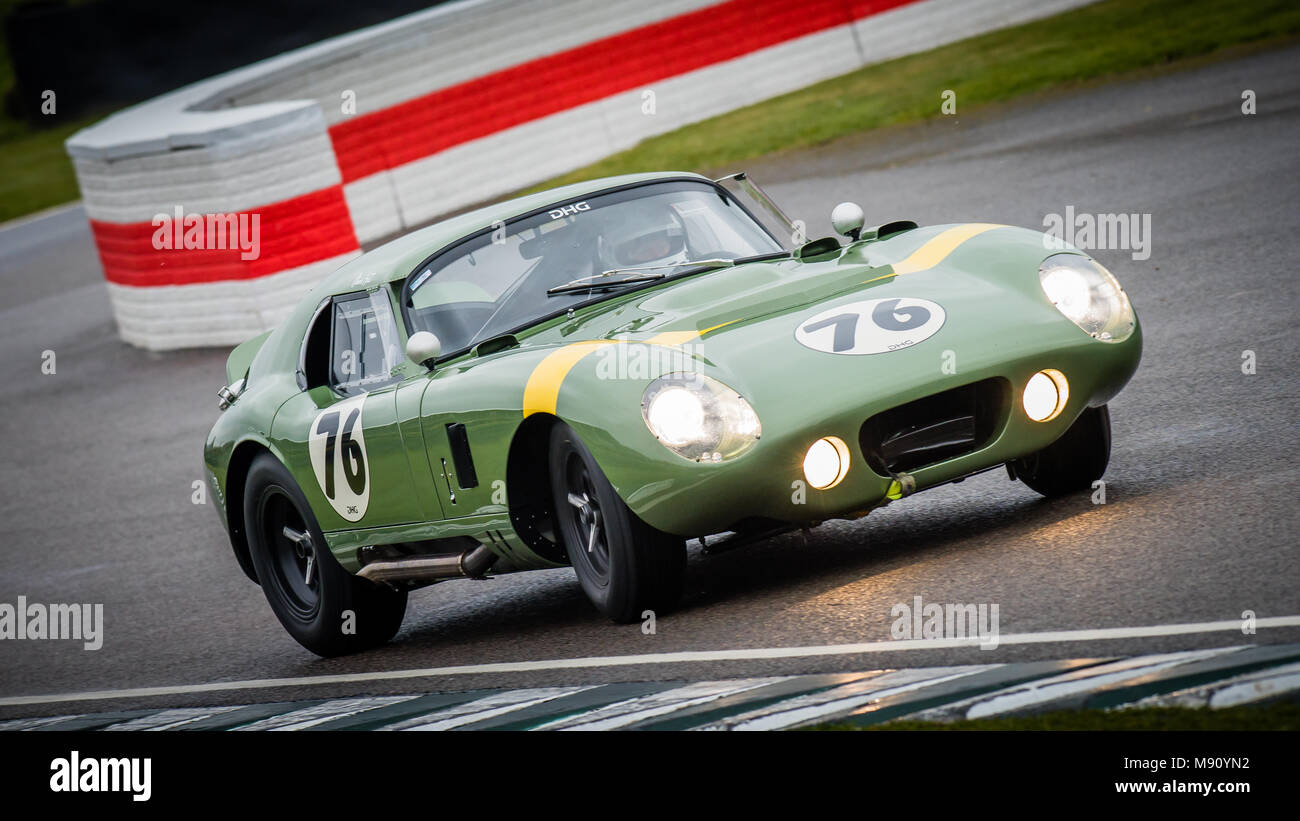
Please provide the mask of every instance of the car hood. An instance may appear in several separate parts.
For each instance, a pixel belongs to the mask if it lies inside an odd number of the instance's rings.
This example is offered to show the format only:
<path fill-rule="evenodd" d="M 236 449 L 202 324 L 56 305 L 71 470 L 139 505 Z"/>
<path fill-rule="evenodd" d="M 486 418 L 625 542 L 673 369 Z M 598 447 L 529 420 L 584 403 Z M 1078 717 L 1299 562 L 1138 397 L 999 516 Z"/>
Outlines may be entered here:
<path fill-rule="evenodd" d="M 997 347 L 996 329 L 1014 325 L 1018 338 L 1059 334 L 1064 320 L 1042 293 L 1037 274 L 1040 261 L 1057 250 L 1045 248 L 1041 232 L 1006 226 L 942 225 L 913 230 L 883 241 L 857 243 L 821 258 L 754 263 L 707 272 L 585 309 L 572 317 L 520 339 L 522 348 L 562 346 L 589 340 L 649 341 L 685 347 L 742 393 L 756 395 L 774 370 L 788 370 L 799 380 L 871 379 L 917 367 L 924 359 L 926 371 L 939 367 L 940 353 L 960 347 L 967 356 Z M 803 346 L 796 338 L 796 330 L 814 316 L 836 306 L 889 298 L 929 300 L 942 306 L 946 316 L 939 332 L 906 349 L 869 355 L 837 355 Z"/>

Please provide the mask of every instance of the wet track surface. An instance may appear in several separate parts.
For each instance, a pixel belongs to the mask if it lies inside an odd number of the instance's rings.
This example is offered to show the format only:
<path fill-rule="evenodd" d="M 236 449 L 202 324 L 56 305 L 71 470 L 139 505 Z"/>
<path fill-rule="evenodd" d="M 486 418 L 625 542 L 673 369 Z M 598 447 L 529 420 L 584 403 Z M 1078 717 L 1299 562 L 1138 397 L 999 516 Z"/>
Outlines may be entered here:
<path fill-rule="evenodd" d="M 749 164 L 749 169 L 815 236 L 828 231 L 826 214 L 841 199 L 858 200 L 873 224 L 903 217 L 926 223 L 986 221 L 1040 228 L 1047 213 L 1151 213 L 1152 257 L 1138 262 L 1119 249 L 1095 252 L 1125 285 L 1144 323 L 1143 366 L 1111 406 L 1115 435 L 1104 506 L 1084 494 L 1049 503 L 999 470 L 919 494 L 856 522 L 835 522 L 718 556 L 704 556 L 692 542 L 686 601 L 679 612 L 659 618 L 655 635 L 608 623 L 590 607 L 568 569 L 438 585 L 413 593 L 405 624 L 393 644 L 360 656 L 326 661 L 303 650 L 278 626 L 259 590 L 239 572 L 212 507 L 190 503 L 227 351 L 148 354 L 118 342 L 82 212 L 74 210 L 0 229 L 0 272 L 8 298 L 1 314 L 0 473 L 0 602 L 102 602 L 107 626 L 102 650 L 86 651 L 76 642 L 0 641 L 0 697 L 532 660 L 886 641 L 890 638 L 891 607 L 898 602 L 998 603 L 1003 634 L 1159 625 L 1300 614 L 1299 482 L 1295 238 L 1300 226 L 1300 49 L 1291 49 L 1139 81 L 1035 99 Z M 823 673 L 896 666 L 979 664 L 1300 641 L 1300 628 L 1284 626 L 1249 637 L 1230 632 L 1139 638 L 785 658 L 654 662 L 611 667 L 545 669 L 264 689 L 257 700 L 463 689 Z M 81 709 L 248 702 L 247 692 L 122 699 Z M 2 717 L 51 713 L 49 705 L 0 708 Z M 1242 89 L 1258 93 L 1258 115 L 1240 113 Z M 40 372 L 45 349 L 57 354 L 57 374 Z M 1240 371 L 1247 348 L 1258 357 L 1255 376 Z"/>

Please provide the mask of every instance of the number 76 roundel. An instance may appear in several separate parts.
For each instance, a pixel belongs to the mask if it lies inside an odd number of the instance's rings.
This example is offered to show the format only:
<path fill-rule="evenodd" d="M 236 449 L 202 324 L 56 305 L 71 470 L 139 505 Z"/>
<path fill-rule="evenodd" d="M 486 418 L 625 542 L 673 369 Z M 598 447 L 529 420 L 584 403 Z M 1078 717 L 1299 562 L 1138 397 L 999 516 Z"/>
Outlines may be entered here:
<path fill-rule="evenodd" d="M 365 395 L 337 403 L 321 412 L 312 424 L 308 442 L 310 458 L 315 475 L 323 493 L 335 511 L 347 521 L 357 522 L 365 515 L 369 498 L 369 472 L 362 425 L 362 414 Z"/>
<path fill-rule="evenodd" d="M 795 332 L 796 341 L 814 350 L 837 354 L 860 355 L 883 353 L 910 347 L 937 333 L 945 322 L 945 310 L 935 302 L 918 298 L 888 298 L 850 303 L 823 311 L 801 322 Z"/>

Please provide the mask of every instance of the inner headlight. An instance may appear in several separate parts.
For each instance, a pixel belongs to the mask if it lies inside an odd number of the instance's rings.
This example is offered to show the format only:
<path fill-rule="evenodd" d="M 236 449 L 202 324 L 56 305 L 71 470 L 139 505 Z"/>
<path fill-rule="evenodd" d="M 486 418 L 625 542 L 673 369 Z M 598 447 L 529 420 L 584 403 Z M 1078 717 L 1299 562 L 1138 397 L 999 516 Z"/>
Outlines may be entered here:
<path fill-rule="evenodd" d="M 660 442 L 683 458 L 704 462 L 717 462 L 740 455 L 751 447 L 761 435 L 761 425 L 757 416 L 746 400 L 721 382 L 701 374 L 675 373 L 655 379 L 644 392 L 642 402 L 643 417 L 647 426 Z"/>
<path fill-rule="evenodd" d="M 816 440 L 809 448 L 803 462 L 804 477 L 812 487 L 819 490 L 824 490 L 835 486 L 844 478 L 849 469 L 850 457 L 847 446 L 840 437 L 830 436 Z"/>
<path fill-rule="evenodd" d="M 1069 390 L 1068 381 L 1061 371 L 1054 369 L 1047 369 L 1036 373 L 1028 380 L 1022 396 L 1022 404 L 1027 416 L 1032 420 L 1038 422 L 1045 422 L 1055 418 L 1061 413 L 1069 399 Z"/>
<path fill-rule="evenodd" d="M 1105 268 L 1090 258 L 1078 254 L 1064 253 L 1050 256 L 1040 265 L 1039 274 L 1042 288 L 1049 300 L 1069 319 L 1096 339 L 1108 342 L 1119 342 L 1131 335 L 1135 327 L 1135 317 L 1129 300 L 1115 277 Z"/>

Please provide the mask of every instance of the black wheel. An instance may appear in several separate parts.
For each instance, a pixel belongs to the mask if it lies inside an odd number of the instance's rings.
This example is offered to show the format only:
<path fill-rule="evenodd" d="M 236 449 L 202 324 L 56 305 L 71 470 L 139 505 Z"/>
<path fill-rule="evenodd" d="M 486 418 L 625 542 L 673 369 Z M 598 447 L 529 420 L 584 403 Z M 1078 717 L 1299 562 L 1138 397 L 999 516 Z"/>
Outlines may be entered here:
<path fill-rule="evenodd" d="M 551 432 L 549 459 L 558 534 L 587 596 L 600 611 L 617 623 L 639 621 L 646 609 L 661 614 L 671 609 L 680 598 L 685 575 L 686 555 L 684 539 L 656 530 L 638 518 L 619 497 L 589 451 L 569 426 L 559 423 Z"/>
<path fill-rule="evenodd" d="M 254 459 L 246 479 L 244 505 L 246 529 L 251 554 L 260 585 L 275 615 L 293 638 L 310 651 L 328 657 L 361 651 L 388 642 L 400 627 L 406 607 L 407 594 L 348 574 L 333 557 L 302 493 L 286 467 L 266 453 Z"/>
<path fill-rule="evenodd" d="M 1053 497 L 1091 488 L 1093 482 L 1101 478 L 1108 464 L 1111 441 L 1111 429 L 1108 407 L 1104 405 L 1097 408 L 1087 408 L 1061 437 L 1046 448 L 1012 463 L 1014 474 L 1031 488 L 1044 496 Z"/>

